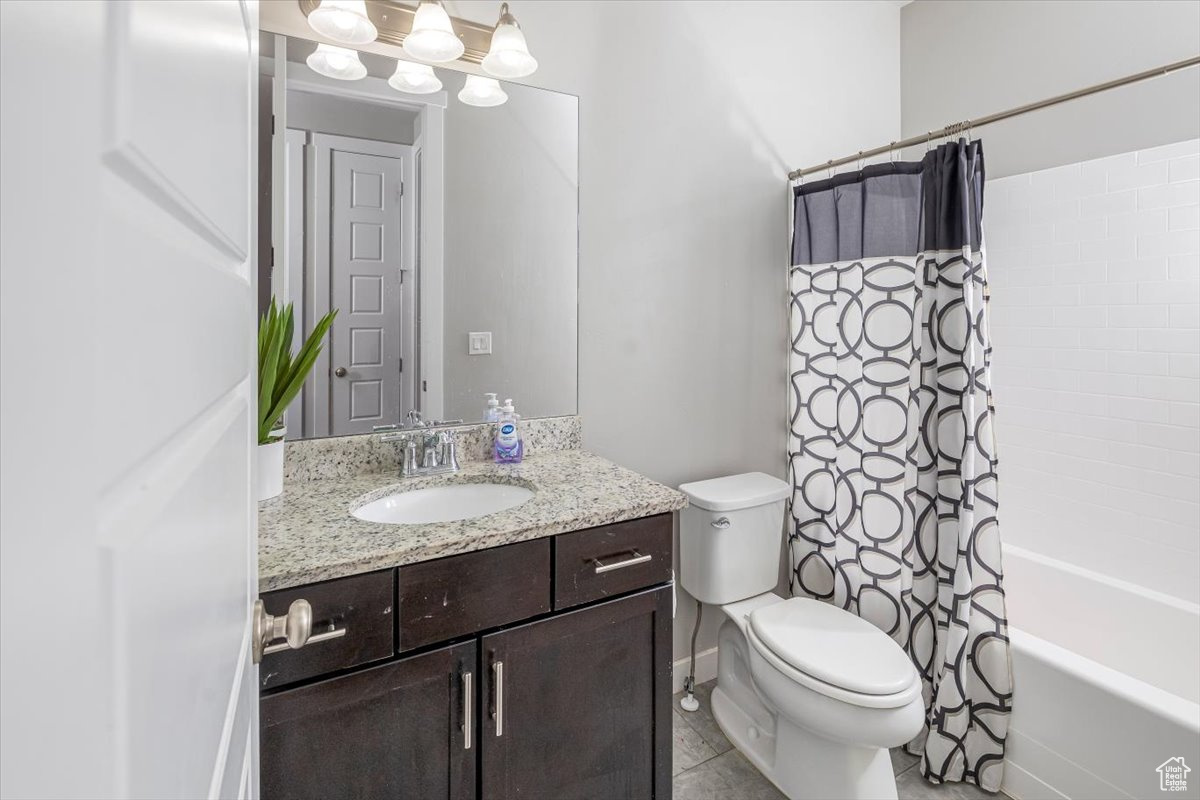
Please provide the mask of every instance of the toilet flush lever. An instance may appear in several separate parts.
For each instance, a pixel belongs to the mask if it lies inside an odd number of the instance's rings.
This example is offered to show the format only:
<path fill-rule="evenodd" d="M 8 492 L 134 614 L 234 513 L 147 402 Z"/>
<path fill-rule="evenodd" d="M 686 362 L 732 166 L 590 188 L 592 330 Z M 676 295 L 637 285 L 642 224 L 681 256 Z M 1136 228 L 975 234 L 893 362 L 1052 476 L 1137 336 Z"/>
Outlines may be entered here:
<path fill-rule="evenodd" d="M 724 516 L 710 522 L 712 528 L 721 529 L 725 529 L 729 528 L 731 524 L 729 518 Z"/>

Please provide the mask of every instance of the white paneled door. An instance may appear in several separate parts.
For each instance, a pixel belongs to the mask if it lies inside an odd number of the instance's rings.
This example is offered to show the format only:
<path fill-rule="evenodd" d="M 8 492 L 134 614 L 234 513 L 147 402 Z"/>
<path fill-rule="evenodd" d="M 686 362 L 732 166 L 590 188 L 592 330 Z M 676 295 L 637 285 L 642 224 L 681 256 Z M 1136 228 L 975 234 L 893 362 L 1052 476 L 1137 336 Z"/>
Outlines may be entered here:
<path fill-rule="evenodd" d="M 409 146 L 327 135 L 314 136 L 317 174 L 329 176 L 327 201 L 320 181 L 315 182 L 317 231 L 327 230 L 329 304 L 339 312 L 331 329 L 329 348 L 329 436 L 369 433 L 374 426 L 398 422 L 403 412 L 414 407 L 412 398 L 413 294 L 405 284 L 411 261 L 411 217 L 404 204 L 404 180 L 412 160 Z M 404 367 L 407 348 L 408 372 Z"/>
<path fill-rule="evenodd" d="M 249 652 L 249 615 L 257 592 L 253 466 L 256 400 L 253 175 L 258 8 L 255 2 L 30 2 L 0 1 L 0 156 L 0 248 L 0 492 L 2 600 L 0 793 L 7 797 L 252 797 L 257 795 L 256 671 Z"/>

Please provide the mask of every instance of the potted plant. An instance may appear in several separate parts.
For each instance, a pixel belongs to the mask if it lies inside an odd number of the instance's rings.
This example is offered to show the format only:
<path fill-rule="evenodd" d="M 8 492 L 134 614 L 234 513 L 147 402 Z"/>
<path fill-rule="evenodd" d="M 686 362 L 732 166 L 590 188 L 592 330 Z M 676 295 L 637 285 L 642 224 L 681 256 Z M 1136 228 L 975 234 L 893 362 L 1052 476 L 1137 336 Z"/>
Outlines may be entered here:
<path fill-rule="evenodd" d="M 293 305 L 289 303 L 281 308 L 273 298 L 270 308 L 260 321 L 258 341 L 258 446 L 257 451 L 258 493 L 260 501 L 279 495 L 282 491 L 284 451 L 283 431 L 278 428 L 287 407 L 300 391 L 312 369 L 337 310 L 333 310 L 319 320 L 294 358 L 291 349 L 294 331 Z"/>

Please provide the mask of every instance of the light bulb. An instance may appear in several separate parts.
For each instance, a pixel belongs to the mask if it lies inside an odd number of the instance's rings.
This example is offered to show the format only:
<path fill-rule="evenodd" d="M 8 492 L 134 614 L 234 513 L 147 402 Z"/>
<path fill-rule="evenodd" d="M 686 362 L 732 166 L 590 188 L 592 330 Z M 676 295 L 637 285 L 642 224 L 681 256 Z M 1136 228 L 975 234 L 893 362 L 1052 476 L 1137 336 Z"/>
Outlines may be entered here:
<path fill-rule="evenodd" d="M 509 13 L 508 4 L 502 3 L 500 18 L 492 35 L 489 51 L 481 63 L 484 70 L 490 74 L 502 78 L 516 78 L 528 76 L 537 69 L 538 64 L 535 58 L 530 54 L 525 37 L 514 17 Z"/>
<path fill-rule="evenodd" d="M 489 107 L 498 106 L 506 102 L 508 97 L 499 83 L 496 79 L 471 74 L 467 76 L 465 85 L 458 95 L 460 101 L 468 105 L 482 107 Z"/>
<path fill-rule="evenodd" d="M 431 66 L 398 60 L 395 71 L 388 81 L 389 85 L 398 91 L 413 94 L 427 94 L 439 91 L 443 85 Z"/>
<path fill-rule="evenodd" d="M 323 43 L 318 45 L 316 49 L 306 60 L 307 65 L 317 73 L 327 77 L 342 80 L 357 80 L 367 76 L 367 69 L 361 62 L 356 51 Z"/>
<path fill-rule="evenodd" d="M 365 0 L 321 0 L 319 7 L 311 12 L 308 17 L 308 23 L 313 30 L 325 37 L 340 42 L 350 44 L 364 44 L 374 41 L 378 35 L 377 27 L 370 21 L 366 11 Z"/>
<path fill-rule="evenodd" d="M 428 0 L 422 0 L 415 14 L 411 30 L 403 41 L 402 46 L 405 52 L 416 59 L 434 63 L 443 63 L 456 60 L 463 54 L 465 47 L 454 31 L 449 16 L 439 2 Z"/>

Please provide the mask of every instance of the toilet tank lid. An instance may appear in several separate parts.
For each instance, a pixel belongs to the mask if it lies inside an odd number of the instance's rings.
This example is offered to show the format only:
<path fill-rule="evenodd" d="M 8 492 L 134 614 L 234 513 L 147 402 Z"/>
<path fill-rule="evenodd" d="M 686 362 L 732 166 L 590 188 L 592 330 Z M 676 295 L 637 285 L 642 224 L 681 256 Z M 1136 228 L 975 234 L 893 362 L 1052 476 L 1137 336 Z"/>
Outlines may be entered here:
<path fill-rule="evenodd" d="M 688 497 L 691 504 L 712 511 L 728 511 L 764 505 L 786 498 L 790 491 L 790 486 L 778 478 L 759 472 L 753 472 L 683 484 L 678 488 Z"/>

